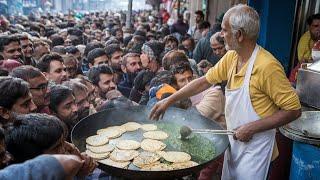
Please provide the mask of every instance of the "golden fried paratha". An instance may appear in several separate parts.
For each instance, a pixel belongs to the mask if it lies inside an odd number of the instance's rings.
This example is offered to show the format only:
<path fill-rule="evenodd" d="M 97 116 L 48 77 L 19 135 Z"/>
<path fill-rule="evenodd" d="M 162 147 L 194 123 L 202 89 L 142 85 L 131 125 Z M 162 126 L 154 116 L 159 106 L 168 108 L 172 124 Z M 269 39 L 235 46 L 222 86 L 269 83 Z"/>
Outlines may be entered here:
<path fill-rule="evenodd" d="M 146 171 L 166 171 L 173 170 L 173 169 L 170 165 L 163 163 L 156 162 L 156 163 L 148 165 L 145 166 L 141 168 L 141 170 Z"/>
<path fill-rule="evenodd" d="M 189 168 L 191 167 L 196 166 L 199 164 L 193 161 L 185 161 L 187 162 L 174 163 L 170 165 L 174 170 L 181 169 Z"/>
<path fill-rule="evenodd" d="M 127 169 L 127 168 L 130 163 L 130 161 L 120 162 L 114 161 L 109 158 L 107 159 L 101 160 L 99 161 L 100 163 L 115 167 L 120 168 L 122 168 Z"/>
<path fill-rule="evenodd" d="M 140 148 L 140 142 L 138 142 L 134 140 L 119 140 L 116 145 L 116 146 L 118 149 L 127 150 L 134 150 Z"/>
<path fill-rule="evenodd" d="M 149 132 L 145 132 L 143 135 L 145 138 L 159 140 L 163 140 L 168 138 L 168 134 L 163 131 L 147 131 Z"/>
<path fill-rule="evenodd" d="M 108 155 L 109 157 L 110 152 L 103 153 L 99 153 L 99 154 L 91 152 L 90 150 L 86 150 L 85 152 L 86 154 L 94 159 L 99 160 L 108 158 Z"/>
<path fill-rule="evenodd" d="M 167 161 L 175 163 L 177 163 L 189 161 L 191 160 L 191 156 L 188 154 L 184 152 L 172 151 L 167 151 L 169 152 L 159 153 L 161 154 L 157 153 L 160 155 Z"/>
<path fill-rule="evenodd" d="M 108 143 L 109 139 L 106 136 L 102 135 L 93 135 L 95 136 L 91 136 L 86 139 L 86 143 L 92 146 L 101 146 Z"/>
<path fill-rule="evenodd" d="M 166 144 L 165 144 L 162 142 L 157 140 L 149 139 L 144 139 L 141 143 L 141 148 L 146 151 L 153 152 L 160 151 L 166 148 Z"/>
<path fill-rule="evenodd" d="M 139 154 L 139 156 L 135 157 L 133 161 L 133 164 L 138 167 L 141 168 L 147 165 L 153 164 L 153 163 L 157 162 L 160 158 L 160 156 L 159 155 L 155 153 L 149 152 L 144 151 Z"/>
<path fill-rule="evenodd" d="M 153 131 L 157 129 L 157 126 L 153 124 L 143 124 L 141 127 L 142 130 L 147 131 Z"/>
<path fill-rule="evenodd" d="M 121 162 L 129 161 L 133 159 L 139 155 L 139 152 L 135 150 L 123 150 L 115 149 L 110 155 L 110 159 L 114 161 Z"/>
<path fill-rule="evenodd" d="M 92 152 L 95 153 L 99 154 L 102 153 L 110 152 L 114 150 L 115 146 L 110 144 L 104 144 L 106 145 L 98 146 L 94 146 L 86 145 L 86 148 Z"/>
<path fill-rule="evenodd" d="M 120 126 L 124 128 L 125 128 L 126 131 L 134 131 L 140 128 L 141 126 L 141 124 L 134 122 L 130 122 L 126 123 Z"/>

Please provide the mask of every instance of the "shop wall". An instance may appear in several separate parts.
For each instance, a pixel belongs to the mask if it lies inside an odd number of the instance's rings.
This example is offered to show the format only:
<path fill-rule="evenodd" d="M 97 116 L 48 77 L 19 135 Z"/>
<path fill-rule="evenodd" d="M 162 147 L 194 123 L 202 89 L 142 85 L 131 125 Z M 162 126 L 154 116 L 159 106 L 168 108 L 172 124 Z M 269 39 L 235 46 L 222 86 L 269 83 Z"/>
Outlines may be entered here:
<path fill-rule="evenodd" d="M 275 0 L 262 1 L 258 0 L 249 0 L 248 4 L 256 9 L 260 16 L 261 27 L 258 42 L 259 44 L 273 54 L 281 63 L 285 69 L 288 74 L 290 63 L 290 55 L 291 51 L 293 30 L 294 24 L 294 20 L 296 4 L 296 0 L 281 0 L 283 1 Z"/>

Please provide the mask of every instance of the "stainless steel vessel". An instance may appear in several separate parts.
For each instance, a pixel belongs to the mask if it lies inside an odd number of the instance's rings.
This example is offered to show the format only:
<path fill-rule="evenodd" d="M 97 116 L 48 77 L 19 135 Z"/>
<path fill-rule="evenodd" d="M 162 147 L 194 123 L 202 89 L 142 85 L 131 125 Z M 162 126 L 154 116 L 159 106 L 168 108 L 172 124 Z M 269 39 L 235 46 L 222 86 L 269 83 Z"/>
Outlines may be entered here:
<path fill-rule="evenodd" d="M 304 111 L 306 112 L 302 112 L 302 114 L 300 118 L 280 128 L 281 133 L 285 135 L 287 137 L 295 141 L 303 142 L 308 144 L 319 145 L 320 145 L 320 111 Z"/>

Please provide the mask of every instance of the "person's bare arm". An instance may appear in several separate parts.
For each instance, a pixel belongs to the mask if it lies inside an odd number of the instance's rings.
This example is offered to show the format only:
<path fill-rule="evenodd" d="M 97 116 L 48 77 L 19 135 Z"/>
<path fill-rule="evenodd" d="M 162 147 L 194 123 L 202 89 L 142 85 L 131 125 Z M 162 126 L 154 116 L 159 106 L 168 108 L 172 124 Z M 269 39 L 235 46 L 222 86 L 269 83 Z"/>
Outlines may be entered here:
<path fill-rule="evenodd" d="M 209 88 L 213 84 L 210 84 L 207 80 L 205 76 L 194 80 L 178 91 L 172 95 L 165 99 L 160 101 L 153 107 L 149 116 L 150 119 L 159 120 L 157 119 L 162 118 L 167 108 L 174 103 L 180 100 L 182 100 L 197 94 Z"/>
<path fill-rule="evenodd" d="M 272 115 L 262 119 L 245 124 L 236 129 L 234 137 L 236 139 L 246 142 L 250 140 L 254 134 L 268 130 L 280 127 L 291 122 L 292 121 L 296 120 L 297 118 L 301 116 L 301 111 L 300 109 L 298 110 L 291 110 L 287 111 L 285 110 L 281 110 L 277 112 Z"/>

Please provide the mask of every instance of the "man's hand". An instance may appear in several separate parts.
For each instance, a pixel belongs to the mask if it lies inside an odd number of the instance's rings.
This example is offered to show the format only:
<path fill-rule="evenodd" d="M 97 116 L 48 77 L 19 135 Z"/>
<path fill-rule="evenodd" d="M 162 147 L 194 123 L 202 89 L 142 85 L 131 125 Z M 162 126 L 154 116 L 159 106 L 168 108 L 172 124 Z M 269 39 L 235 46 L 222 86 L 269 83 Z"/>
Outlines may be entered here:
<path fill-rule="evenodd" d="M 90 157 L 84 153 L 81 153 L 81 158 L 84 162 L 84 163 L 82 167 L 79 171 L 77 175 L 82 176 L 86 176 L 92 173 L 97 166 L 98 165 L 96 161 L 92 160 L 94 159 Z"/>
<path fill-rule="evenodd" d="M 159 120 L 157 119 L 162 118 L 167 108 L 172 104 L 176 102 L 181 100 L 186 99 L 199 93 L 207 89 L 212 86 L 207 80 L 205 76 L 204 76 L 194 80 L 172 95 L 167 98 L 160 101 L 153 107 L 149 116 L 150 119 Z"/>
<path fill-rule="evenodd" d="M 249 124 L 244 124 L 246 125 L 243 125 L 239 127 L 234 130 L 235 132 L 234 136 L 232 137 L 236 140 L 243 141 L 241 142 L 246 142 L 250 141 L 255 133 L 254 131 Z"/>
<path fill-rule="evenodd" d="M 164 99 L 160 101 L 155 104 L 150 113 L 149 118 L 153 120 L 158 120 L 163 118 L 165 112 L 169 105 L 168 104 L 167 99 Z"/>
<path fill-rule="evenodd" d="M 64 179 L 72 179 L 76 176 L 83 165 L 84 164 L 84 160 L 83 160 L 79 157 L 75 155 L 52 155 L 53 157 L 57 159 L 63 168 L 66 175 L 66 178 Z"/>
<path fill-rule="evenodd" d="M 97 167 L 97 163 L 90 157 L 88 156 L 84 153 L 80 153 L 79 149 L 74 145 L 70 143 L 66 142 L 65 141 L 65 145 L 66 151 L 70 154 L 78 156 L 83 161 L 83 165 L 77 174 L 77 175 L 81 176 L 85 176 L 93 172 L 93 170 Z"/>
<path fill-rule="evenodd" d="M 81 154 L 78 148 L 73 144 L 66 141 L 65 142 L 65 149 L 67 152 L 68 153 L 73 155 L 77 155 L 77 156 L 81 157 Z"/>
<path fill-rule="evenodd" d="M 235 133 L 234 138 L 240 141 L 247 142 L 252 138 L 254 134 L 277 128 L 289 123 L 301 116 L 301 109 L 297 109 L 299 110 L 280 110 L 272 115 L 265 118 L 248 123 L 241 126 L 235 129 Z"/>

